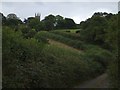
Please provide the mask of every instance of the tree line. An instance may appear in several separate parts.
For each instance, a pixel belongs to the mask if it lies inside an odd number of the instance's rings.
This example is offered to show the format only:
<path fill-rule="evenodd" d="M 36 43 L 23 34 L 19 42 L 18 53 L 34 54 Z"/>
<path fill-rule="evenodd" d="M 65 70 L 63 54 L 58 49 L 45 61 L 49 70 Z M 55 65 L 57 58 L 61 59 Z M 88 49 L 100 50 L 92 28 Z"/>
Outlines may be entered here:
<path fill-rule="evenodd" d="M 29 17 L 23 21 L 18 18 L 8 18 L 6 17 L 2 14 L 1 13 L 2 19 L 2 24 L 3 26 L 7 25 L 5 26 L 10 26 L 14 28 L 18 27 L 20 25 L 26 26 L 32 29 L 35 29 L 37 31 L 46 30 L 48 31 L 56 29 L 74 29 L 76 28 L 76 24 L 73 19 L 69 18 L 65 18 L 60 15 L 57 15 L 55 16 L 51 14 L 47 16 L 42 20 L 40 21 L 38 18 L 34 17 Z"/>
<path fill-rule="evenodd" d="M 2 18 L 2 26 L 8 26 L 15 30 L 15 31 L 20 30 L 21 30 L 25 38 L 30 38 L 34 36 L 38 31 L 42 31 L 44 30 L 49 31 L 59 29 L 77 29 L 75 28 L 81 29 L 80 34 L 82 40 L 89 43 L 96 44 L 108 49 L 114 49 L 114 47 L 118 47 L 116 45 L 117 41 L 118 29 L 118 17 L 119 13 L 117 14 L 108 13 L 104 12 L 95 12 L 92 17 L 87 19 L 84 21 L 80 22 L 80 24 L 76 24 L 73 19 L 69 18 L 65 18 L 59 15 L 54 16 L 54 15 L 51 14 L 47 16 L 42 20 L 41 21 L 37 18 L 33 17 L 29 17 L 23 21 L 22 21 L 18 18 L 8 18 L 1 14 Z"/>

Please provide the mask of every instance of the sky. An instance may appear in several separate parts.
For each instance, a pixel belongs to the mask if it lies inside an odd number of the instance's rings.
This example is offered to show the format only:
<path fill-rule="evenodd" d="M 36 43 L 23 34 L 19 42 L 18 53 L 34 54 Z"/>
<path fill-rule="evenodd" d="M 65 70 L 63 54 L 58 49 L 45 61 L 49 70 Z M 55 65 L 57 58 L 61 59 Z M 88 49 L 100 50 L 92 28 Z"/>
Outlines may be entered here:
<path fill-rule="evenodd" d="M 14 0 L 12 1 L 8 0 L 4 0 L 4 2 L 1 2 L 2 7 L 0 7 L 0 12 L 1 12 L 6 16 L 11 13 L 15 13 L 20 19 L 24 20 L 24 18 L 33 17 L 34 17 L 35 13 L 41 13 L 41 19 L 44 19 L 44 17 L 49 15 L 50 14 L 56 15 L 60 15 L 67 18 L 72 18 L 78 25 L 81 21 L 85 21 L 88 17 L 89 18 L 96 12 L 105 12 L 112 13 L 116 14 L 118 11 L 118 4 L 117 0 L 113 2 L 112 1 L 108 2 L 87 2 L 91 0 L 84 0 L 84 2 L 72 2 L 76 0 L 64 0 L 64 2 L 59 2 L 61 1 L 55 2 L 48 2 L 46 1 L 48 0 L 44 0 L 47 2 L 38 2 L 37 0 L 33 1 L 25 2 L 13 2 Z"/>

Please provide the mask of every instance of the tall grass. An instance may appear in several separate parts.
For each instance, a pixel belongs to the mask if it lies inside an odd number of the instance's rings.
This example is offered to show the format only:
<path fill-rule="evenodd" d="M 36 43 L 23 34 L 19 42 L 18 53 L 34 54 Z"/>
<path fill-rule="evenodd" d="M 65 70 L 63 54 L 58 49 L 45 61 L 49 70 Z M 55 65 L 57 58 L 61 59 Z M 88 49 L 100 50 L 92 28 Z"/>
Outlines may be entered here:
<path fill-rule="evenodd" d="M 77 83 L 77 82 L 81 82 L 85 80 L 89 79 L 96 76 L 100 74 L 104 71 L 102 65 L 99 63 L 95 61 L 91 61 L 83 58 L 83 54 L 81 54 L 75 51 L 74 52 L 67 50 L 66 50 L 63 48 L 57 47 L 59 46 L 53 46 L 49 45 L 44 48 L 43 53 L 45 56 L 44 55 L 44 60 L 48 60 L 44 62 L 46 63 L 45 64 L 50 67 L 48 68 L 51 70 L 50 73 L 54 73 L 55 74 L 50 74 L 51 76 L 51 83 L 49 83 L 54 85 L 51 87 L 71 87 Z M 55 78 L 59 79 L 55 81 L 54 80 Z M 89 74 L 94 74 L 92 75 Z M 49 61 L 48 59 L 49 57 Z"/>
<path fill-rule="evenodd" d="M 53 30 L 55 31 L 51 31 L 51 33 L 54 33 L 58 35 L 61 35 L 68 38 L 75 40 L 79 40 L 80 42 L 81 38 L 80 35 L 72 33 L 68 33 L 64 31 L 65 32 L 63 32 L 59 30 Z"/>
<path fill-rule="evenodd" d="M 70 38 L 60 35 L 56 34 L 43 31 L 42 31 L 38 33 L 39 35 L 39 36 L 47 38 L 51 38 L 51 39 L 61 42 L 70 46 L 74 48 L 80 49 L 83 50 L 84 48 L 84 43 L 83 42 L 79 40 L 75 40 L 74 38 L 74 40 Z"/>

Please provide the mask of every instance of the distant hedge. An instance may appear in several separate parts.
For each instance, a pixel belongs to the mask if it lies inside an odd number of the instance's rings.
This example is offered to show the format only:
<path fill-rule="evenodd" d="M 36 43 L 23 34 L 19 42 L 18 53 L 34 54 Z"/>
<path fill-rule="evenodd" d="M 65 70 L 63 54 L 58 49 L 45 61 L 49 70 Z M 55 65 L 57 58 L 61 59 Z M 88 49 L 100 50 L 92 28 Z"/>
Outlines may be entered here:
<path fill-rule="evenodd" d="M 75 40 L 81 40 L 81 39 L 80 35 L 76 35 L 75 33 L 68 33 L 64 31 L 56 30 L 50 32 L 53 33 L 54 33 L 58 35 L 63 35 L 61 36 L 65 37 Z"/>

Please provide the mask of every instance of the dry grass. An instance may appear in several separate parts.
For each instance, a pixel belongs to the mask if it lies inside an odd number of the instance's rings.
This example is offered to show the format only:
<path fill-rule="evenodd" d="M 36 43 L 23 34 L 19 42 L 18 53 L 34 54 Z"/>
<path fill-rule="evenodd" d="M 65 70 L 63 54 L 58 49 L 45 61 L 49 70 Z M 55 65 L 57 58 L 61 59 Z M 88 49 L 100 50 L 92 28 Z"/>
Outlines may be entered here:
<path fill-rule="evenodd" d="M 51 45 L 55 45 L 59 47 L 61 47 L 65 49 L 70 49 L 68 50 L 76 51 L 80 53 L 83 52 L 79 50 L 69 46 L 60 42 L 50 39 L 48 39 L 48 40 Z"/>

